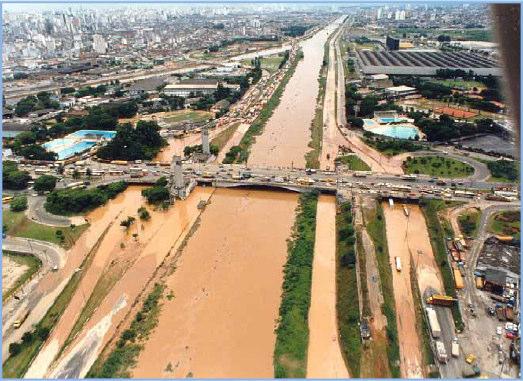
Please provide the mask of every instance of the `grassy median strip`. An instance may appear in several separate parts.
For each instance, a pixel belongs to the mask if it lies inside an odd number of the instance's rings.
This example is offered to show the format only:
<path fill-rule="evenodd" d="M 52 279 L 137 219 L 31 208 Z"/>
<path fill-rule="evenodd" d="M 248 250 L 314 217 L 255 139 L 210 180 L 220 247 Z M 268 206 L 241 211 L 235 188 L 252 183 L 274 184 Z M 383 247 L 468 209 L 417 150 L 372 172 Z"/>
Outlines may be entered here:
<path fill-rule="evenodd" d="M 22 337 L 22 341 L 18 343 L 14 343 L 10 344 L 9 351 L 10 355 L 3 364 L 3 378 L 22 378 L 27 371 L 31 363 L 38 353 L 41 347 L 60 318 L 66 309 L 80 282 L 87 269 L 90 265 L 98 248 L 106 233 L 112 225 L 112 222 L 104 232 L 83 261 L 81 267 L 82 271 L 74 272 L 67 284 L 42 319 L 36 326 L 34 330 L 26 332 Z"/>
<path fill-rule="evenodd" d="M 444 200 L 432 200 L 422 199 L 420 204 L 421 206 L 427 222 L 427 226 L 433 251 L 442 276 L 446 294 L 455 298 L 456 298 L 455 284 L 450 263 L 448 261 L 448 257 L 445 242 L 445 235 L 444 230 L 437 215 L 438 211 L 447 207 Z M 456 328 L 459 331 L 463 331 L 464 325 L 458 304 L 456 302 L 451 309 Z"/>
<path fill-rule="evenodd" d="M 348 202 L 341 204 L 339 213 L 336 219 L 336 243 L 337 247 L 336 264 L 336 293 L 337 303 L 336 303 L 338 323 L 341 341 L 341 346 L 344 359 L 350 371 L 351 377 L 358 378 L 360 375 L 361 351 L 361 339 L 359 327 L 360 316 L 358 294 L 355 245 L 356 239 L 353 224 L 351 204 Z"/>
<path fill-rule="evenodd" d="M 375 213 L 366 217 L 367 222 L 366 227 L 376 249 L 376 256 L 381 282 L 383 298 L 382 312 L 387 317 L 387 336 L 389 344 L 387 350 L 388 359 L 392 377 L 396 378 L 400 378 L 400 370 L 399 365 L 400 359 L 400 355 L 397 326 L 395 304 L 392 275 L 386 237 L 385 222 L 381 204 L 377 203 Z"/>
<path fill-rule="evenodd" d="M 313 192 L 300 195 L 296 218 L 291 238 L 288 243 L 288 255 L 284 270 L 284 276 L 282 298 L 279 313 L 278 325 L 276 329 L 276 342 L 274 356 L 274 362 L 275 378 L 304 378 L 306 374 L 308 341 L 309 340 L 308 319 L 311 296 L 312 270 L 315 237 L 316 217 L 318 194 Z"/>
<path fill-rule="evenodd" d="M 343 165 L 347 166 L 349 170 L 356 171 L 369 171 L 372 169 L 365 162 L 356 155 L 354 154 L 350 154 L 352 155 L 348 155 L 342 156 L 337 158 L 336 161 Z"/>
<path fill-rule="evenodd" d="M 228 127 L 224 130 L 217 134 L 217 136 L 211 140 L 210 145 L 213 145 L 217 147 L 220 152 L 232 137 L 236 131 L 240 124 L 241 123 L 235 123 Z"/>
<path fill-rule="evenodd" d="M 106 359 L 102 362 L 97 359 L 87 374 L 85 378 L 129 378 L 131 375 L 129 371 L 136 363 L 139 354 L 143 347 L 143 343 L 148 337 L 151 331 L 156 327 L 161 309 L 160 301 L 164 293 L 165 288 L 165 284 L 156 283 L 153 289 L 146 299 L 141 309 L 136 315 L 129 328 L 123 331 L 115 347 Z"/>
<path fill-rule="evenodd" d="M 272 115 L 274 111 L 280 103 L 280 99 L 287 84 L 294 73 L 298 63 L 303 56 L 303 52 L 299 51 L 297 56 L 285 74 L 282 80 L 259 115 L 250 126 L 237 146 L 233 146 L 227 154 L 223 162 L 224 164 L 239 163 L 246 163 L 249 156 L 251 147 L 255 142 L 255 137 L 261 134 L 265 125 Z"/>
<path fill-rule="evenodd" d="M 41 267 L 42 263 L 40 259 L 32 255 L 24 253 L 20 253 L 11 251 L 3 251 L 2 255 L 10 259 L 16 263 L 21 266 L 25 266 L 28 268 L 15 281 L 11 288 L 5 291 L 2 296 L 2 300 L 5 301 L 12 295 L 36 274 Z"/>

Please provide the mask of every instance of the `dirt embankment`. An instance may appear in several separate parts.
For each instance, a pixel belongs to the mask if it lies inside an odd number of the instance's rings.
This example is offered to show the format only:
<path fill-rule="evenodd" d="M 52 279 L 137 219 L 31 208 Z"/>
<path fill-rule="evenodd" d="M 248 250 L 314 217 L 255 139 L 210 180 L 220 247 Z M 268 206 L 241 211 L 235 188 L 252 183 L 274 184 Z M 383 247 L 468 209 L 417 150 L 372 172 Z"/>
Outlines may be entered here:
<path fill-rule="evenodd" d="M 178 261 L 176 271 L 166 279 L 166 287 L 175 295 L 171 300 L 165 299 L 157 327 L 148 339 L 133 371 L 133 377 L 160 377 L 164 378 L 183 377 L 273 377 L 273 354 L 275 342 L 274 330 L 279 308 L 283 275 L 282 269 L 286 259 L 287 249 L 286 241 L 291 231 L 297 199 L 295 194 L 258 191 L 217 189 L 202 216 L 199 228 L 189 240 Z"/>

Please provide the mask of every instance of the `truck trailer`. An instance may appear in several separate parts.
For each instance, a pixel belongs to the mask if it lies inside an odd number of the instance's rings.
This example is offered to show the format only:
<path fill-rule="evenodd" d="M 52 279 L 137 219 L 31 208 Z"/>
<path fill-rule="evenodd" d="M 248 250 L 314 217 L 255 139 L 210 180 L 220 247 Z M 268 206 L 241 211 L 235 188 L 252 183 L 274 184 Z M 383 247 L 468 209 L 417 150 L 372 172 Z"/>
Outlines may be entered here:
<path fill-rule="evenodd" d="M 451 306 L 458 300 L 450 296 L 439 294 L 435 294 L 425 299 L 428 304 L 444 306 Z"/>
<path fill-rule="evenodd" d="M 438 360 L 441 363 L 447 363 L 448 359 L 448 356 L 444 345 L 441 341 L 437 341 L 435 342 L 436 346 L 436 352 Z"/>
<path fill-rule="evenodd" d="M 427 306 L 426 310 L 429 323 L 429 325 L 433 338 L 439 338 L 441 335 L 441 329 L 437 316 L 436 311 L 432 308 Z"/>

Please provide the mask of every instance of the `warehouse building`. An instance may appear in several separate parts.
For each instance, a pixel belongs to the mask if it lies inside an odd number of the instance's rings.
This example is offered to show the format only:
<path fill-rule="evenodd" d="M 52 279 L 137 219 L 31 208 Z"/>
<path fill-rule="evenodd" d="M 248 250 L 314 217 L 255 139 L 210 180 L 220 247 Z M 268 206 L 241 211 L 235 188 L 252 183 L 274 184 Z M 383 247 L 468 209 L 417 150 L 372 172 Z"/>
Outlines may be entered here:
<path fill-rule="evenodd" d="M 403 51 L 393 50 L 389 51 L 385 50 L 375 51 L 366 49 L 357 51 L 357 58 L 362 71 L 366 75 L 378 74 L 397 75 L 406 75 L 435 76 L 438 69 L 461 69 L 467 71 L 473 71 L 475 74 L 483 76 L 491 75 L 496 76 L 501 76 L 501 70 L 496 62 L 490 58 L 478 53 L 466 52 L 445 52 L 428 50 L 426 51 Z"/>
<path fill-rule="evenodd" d="M 194 95 L 211 95 L 217 90 L 219 83 L 217 80 L 207 79 L 190 79 L 188 80 L 183 80 L 179 82 L 165 86 L 164 93 L 169 96 L 173 96 L 188 97 L 193 94 Z"/>

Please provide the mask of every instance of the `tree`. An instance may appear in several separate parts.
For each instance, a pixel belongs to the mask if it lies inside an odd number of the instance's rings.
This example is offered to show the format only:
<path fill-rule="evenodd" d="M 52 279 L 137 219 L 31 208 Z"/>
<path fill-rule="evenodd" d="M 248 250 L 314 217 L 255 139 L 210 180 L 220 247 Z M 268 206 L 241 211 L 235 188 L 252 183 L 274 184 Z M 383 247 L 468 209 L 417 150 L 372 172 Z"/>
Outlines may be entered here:
<path fill-rule="evenodd" d="M 150 188 L 142 190 L 142 195 L 147 198 L 147 201 L 151 204 L 158 204 L 164 201 L 166 201 L 170 200 L 170 193 L 168 189 L 166 187 L 162 186 L 155 186 Z"/>
<path fill-rule="evenodd" d="M 22 346 L 20 343 L 14 342 L 10 344 L 9 345 L 9 353 L 11 356 L 15 356 L 21 352 Z"/>
<path fill-rule="evenodd" d="M 16 153 L 30 160 L 36 160 L 53 161 L 57 159 L 58 155 L 54 152 L 48 151 L 40 145 L 36 144 L 32 144 L 30 145 L 24 146 L 18 149 L 15 149 Z"/>
<path fill-rule="evenodd" d="M 56 188 L 57 178 L 53 176 L 49 175 L 43 175 L 36 179 L 33 187 L 36 192 L 42 193 L 48 191 L 52 191 Z"/>
<path fill-rule="evenodd" d="M 31 179 L 31 177 L 27 171 L 19 171 L 16 163 L 9 161 L 3 161 L 2 166 L 2 182 L 5 189 L 19 190 L 27 188 L 28 183 Z"/>
<path fill-rule="evenodd" d="M 122 226 L 126 228 L 127 230 L 135 222 L 135 218 L 131 216 L 128 216 L 127 219 L 120 222 L 120 226 Z"/>
<path fill-rule="evenodd" d="M 142 220 L 146 221 L 150 219 L 151 218 L 150 214 L 146 208 L 144 207 L 140 207 L 138 210 L 139 218 Z"/>
<path fill-rule="evenodd" d="M 25 195 L 22 195 L 14 197 L 10 204 L 10 210 L 13 212 L 19 212 L 23 211 L 27 209 L 27 198 Z"/>

